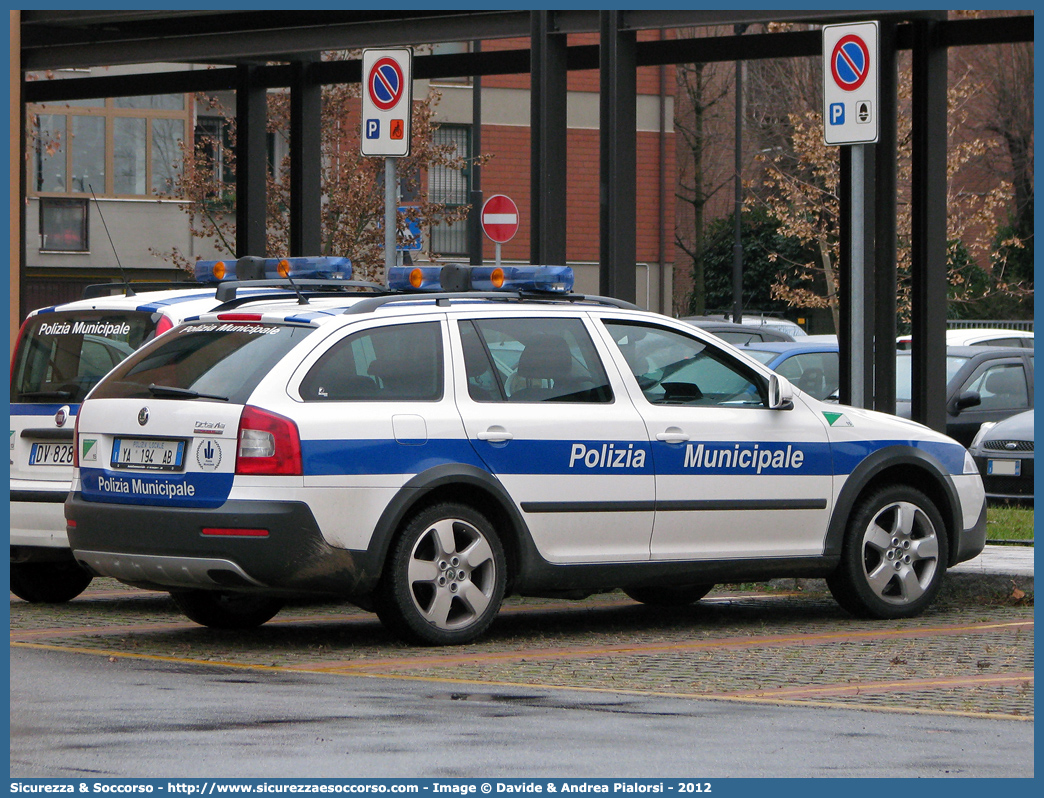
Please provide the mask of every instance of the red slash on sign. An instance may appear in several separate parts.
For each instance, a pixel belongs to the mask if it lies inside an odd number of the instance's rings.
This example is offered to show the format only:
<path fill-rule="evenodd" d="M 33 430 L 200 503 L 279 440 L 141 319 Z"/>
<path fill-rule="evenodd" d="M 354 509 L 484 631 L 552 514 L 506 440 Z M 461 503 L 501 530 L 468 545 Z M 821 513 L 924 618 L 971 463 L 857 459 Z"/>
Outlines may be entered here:
<path fill-rule="evenodd" d="M 870 55 L 868 47 L 860 36 L 854 34 L 850 34 L 841 38 L 833 49 L 830 63 L 832 76 L 837 86 L 846 91 L 853 91 L 859 88 L 867 78 L 870 72 Z"/>
<path fill-rule="evenodd" d="M 402 69 L 396 59 L 385 57 L 378 60 L 371 69 L 367 81 L 369 96 L 375 107 L 383 111 L 391 110 L 396 106 L 403 95 L 405 83 Z"/>

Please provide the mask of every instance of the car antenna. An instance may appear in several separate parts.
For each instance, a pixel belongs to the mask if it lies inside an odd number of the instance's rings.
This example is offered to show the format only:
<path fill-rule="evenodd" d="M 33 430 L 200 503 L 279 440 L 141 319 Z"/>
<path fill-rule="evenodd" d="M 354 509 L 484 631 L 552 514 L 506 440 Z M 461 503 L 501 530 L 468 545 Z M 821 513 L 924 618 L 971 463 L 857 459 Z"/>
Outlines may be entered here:
<path fill-rule="evenodd" d="M 116 261 L 125 285 L 125 296 L 135 296 L 136 294 L 132 288 L 120 261 L 119 256 L 107 227 L 106 223 L 92 185 L 88 183 L 89 189 L 97 207 L 98 213 L 109 241 L 113 249 Z"/>

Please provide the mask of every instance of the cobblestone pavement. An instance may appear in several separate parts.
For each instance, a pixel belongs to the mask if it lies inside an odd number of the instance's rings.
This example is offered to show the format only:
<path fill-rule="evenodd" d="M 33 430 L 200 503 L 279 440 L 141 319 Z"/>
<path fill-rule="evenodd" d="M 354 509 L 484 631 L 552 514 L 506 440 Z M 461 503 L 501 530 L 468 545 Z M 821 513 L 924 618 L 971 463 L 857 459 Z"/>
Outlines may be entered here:
<path fill-rule="evenodd" d="M 440 649 L 409 647 L 390 637 L 373 615 L 343 604 L 295 603 L 259 629 L 240 632 L 209 630 L 184 619 L 166 594 L 140 591 L 98 578 L 82 596 L 64 606 L 30 605 L 11 596 L 11 645 L 52 648 L 112 657 L 128 656 L 256 668 L 333 673 L 360 677 L 437 680 L 464 685 L 559 687 L 738 701 L 937 713 L 953 713 L 1033 720 L 1033 590 L 1023 591 L 1013 582 L 988 591 L 960 586 L 948 588 L 928 612 L 915 619 L 885 622 L 856 620 L 839 609 L 817 580 L 782 580 L 766 586 L 720 586 L 696 606 L 669 610 L 638 605 L 618 592 L 576 601 L 509 599 L 489 633 L 472 645 Z"/>

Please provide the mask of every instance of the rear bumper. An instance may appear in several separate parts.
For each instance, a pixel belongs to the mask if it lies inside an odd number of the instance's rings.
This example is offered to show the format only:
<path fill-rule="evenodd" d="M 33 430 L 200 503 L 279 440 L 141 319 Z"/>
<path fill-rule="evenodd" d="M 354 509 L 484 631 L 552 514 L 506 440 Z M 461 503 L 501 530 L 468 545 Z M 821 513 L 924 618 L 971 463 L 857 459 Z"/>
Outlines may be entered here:
<path fill-rule="evenodd" d="M 219 589 L 279 593 L 312 593 L 350 597 L 371 591 L 378 575 L 365 568 L 366 554 L 332 547 L 324 539 L 309 508 L 304 503 L 288 501 L 229 501 L 217 509 L 207 510 L 111 504 L 86 501 L 76 492 L 65 503 L 69 540 L 75 558 L 92 573 L 151 589 Z M 229 530 L 228 534 L 205 534 L 204 530 Z M 252 535 L 233 535 L 234 530 L 252 530 Z"/>
<path fill-rule="evenodd" d="M 987 533 L 987 510 L 985 500 L 983 500 L 980 513 L 975 523 L 969 528 L 963 530 L 951 565 L 969 560 L 979 555 L 984 550 Z"/>
<path fill-rule="evenodd" d="M 68 552 L 69 546 L 63 509 L 63 504 L 69 494 L 68 482 L 53 490 L 39 488 L 35 482 L 32 488 L 24 488 L 12 481 L 10 497 L 10 541 L 13 556 L 16 548 L 22 551 L 21 560 L 33 559 L 25 556 L 26 550 L 49 550 L 52 555 L 56 549 Z M 39 552 L 45 555 L 49 552 Z"/>

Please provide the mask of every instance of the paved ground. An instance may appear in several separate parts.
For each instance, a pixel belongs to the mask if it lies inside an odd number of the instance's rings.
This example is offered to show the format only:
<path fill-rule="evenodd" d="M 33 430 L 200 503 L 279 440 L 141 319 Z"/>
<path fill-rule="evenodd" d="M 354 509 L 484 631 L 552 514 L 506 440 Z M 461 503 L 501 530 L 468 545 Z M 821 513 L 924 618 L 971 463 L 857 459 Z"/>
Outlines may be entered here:
<path fill-rule="evenodd" d="M 302 604 L 289 607 L 260 629 L 235 633 L 204 629 L 182 618 L 166 594 L 147 593 L 99 578 L 80 598 L 61 606 L 30 605 L 11 597 L 11 646 L 80 652 L 103 657 L 201 663 L 249 669 L 465 684 L 470 694 L 484 686 L 541 687 L 802 706 L 836 707 L 1033 720 L 1034 683 L 1032 550 L 990 546 L 979 561 L 950 573 L 936 604 L 920 618 L 880 623 L 855 619 L 838 609 L 819 580 L 781 580 L 765 585 L 720 586 L 694 607 L 668 611 L 636 604 L 618 592 L 576 602 L 510 599 L 489 633 L 474 645 L 431 650 L 405 646 L 386 633 L 374 616 L 346 605 Z"/>
<path fill-rule="evenodd" d="M 1034 546 L 1010 545 L 987 545 L 982 553 L 976 558 L 951 569 L 951 573 L 970 573 L 986 575 L 1008 575 L 1033 578 L 1034 572 Z"/>

